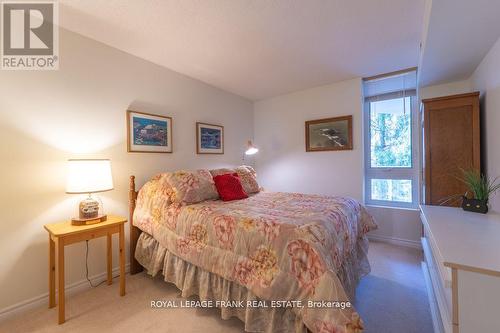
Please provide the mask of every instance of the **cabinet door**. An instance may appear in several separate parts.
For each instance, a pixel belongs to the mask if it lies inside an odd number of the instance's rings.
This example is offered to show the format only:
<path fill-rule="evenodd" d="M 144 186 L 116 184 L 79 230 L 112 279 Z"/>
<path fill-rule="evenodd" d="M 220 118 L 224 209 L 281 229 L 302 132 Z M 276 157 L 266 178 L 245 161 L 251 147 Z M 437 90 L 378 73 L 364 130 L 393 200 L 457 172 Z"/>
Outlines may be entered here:
<path fill-rule="evenodd" d="M 459 206 L 462 200 L 458 197 L 451 199 L 452 197 L 464 194 L 468 189 L 461 180 L 463 170 L 474 168 L 479 170 L 479 106 L 471 97 L 467 98 L 448 99 L 433 101 L 425 104 L 425 124 L 426 174 L 426 195 L 425 200 L 426 204 L 436 205 Z"/>

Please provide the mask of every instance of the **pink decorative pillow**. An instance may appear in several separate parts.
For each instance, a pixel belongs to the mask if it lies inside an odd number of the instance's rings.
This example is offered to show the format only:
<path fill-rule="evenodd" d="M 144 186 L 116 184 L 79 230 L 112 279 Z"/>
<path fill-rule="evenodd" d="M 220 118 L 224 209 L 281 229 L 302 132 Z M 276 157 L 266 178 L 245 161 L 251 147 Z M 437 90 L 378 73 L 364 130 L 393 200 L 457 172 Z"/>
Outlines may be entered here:
<path fill-rule="evenodd" d="M 245 192 L 250 194 L 259 192 L 259 186 L 257 181 L 256 174 L 255 170 L 250 166 L 238 166 L 235 171 L 237 172 L 239 176 Z"/>
<path fill-rule="evenodd" d="M 213 169 L 208 171 L 211 173 L 212 177 L 219 176 L 217 175 L 231 174 L 235 172 L 235 169 L 227 168 L 221 168 L 217 169 Z"/>
<path fill-rule="evenodd" d="M 223 201 L 227 201 L 238 200 L 248 198 L 248 196 L 245 192 L 240 181 L 240 179 L 237 173 L 229 174 L 218 175 L 214 177 L 214 181 L 218 192 L 220 196 Z"/>
<path fill-rule="evenodd" d="M 175 203 L 182 203 L 191 204 L 207 200 L 217 199 L 218 195 L 213 178 L 208 170 L 202 170 L 190 171 L 183 170 L 169 173 L 167 179 L 172 189 L 171 201 Z"/>
<path fill-rule="evenodd" d="M 152 226 L 151 221 L 158 224 L 163 214 L 153 214 L 154 211 L 162 212 L 166 210 L 171 204 L 172 189 L 167 180 L 168 175 L 166 172 L 155 176 L 142 186 L 138 193 L 135 210 L 134 211 L 133 219 L 134 225 L 140 227 L 142 230 L 152 234 Z"/>
<path fill-rule="evenodd" d="M 240 166 L 234 169 L 225 168 L 209 170 L 213 177 L 220 175 L 237 172 L 244 190 L 248 194 L 256 193 L 260 191 L 260 189 L 257 181 L 256 174 L 255 170 L 250 166 Z"/>

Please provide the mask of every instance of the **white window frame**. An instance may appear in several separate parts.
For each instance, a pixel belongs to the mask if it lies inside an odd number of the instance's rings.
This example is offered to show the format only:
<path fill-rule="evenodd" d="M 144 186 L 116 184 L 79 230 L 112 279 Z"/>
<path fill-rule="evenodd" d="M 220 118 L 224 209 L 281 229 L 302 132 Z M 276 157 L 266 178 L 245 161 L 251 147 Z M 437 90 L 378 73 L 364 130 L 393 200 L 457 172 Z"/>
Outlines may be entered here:
<path fill-rule="evenodd" d="M 402 208 L 417 209 L 420 200 L 419 177 L 420 164 L 419 159 L 419 125 L 418 98 L 415 90 L 410 91 L 403 92 L 403 91 L 374 96 L 366 97 L 364 103 L 364 158 L 365 163 L 364 195 L 366 205 Z M 404 97 L 411 97 L 410 105 L 411 119 L 411 126 L 412 168 L 386 168 L 382 167 L 374 168 L 371 167 L 371 141 L 370 118 L 370 102 L 399 98 Z M 412 183 L 412 203 L 406 202 L 379 200 L 371 199 L 371 179 L 409 179 Z"/>

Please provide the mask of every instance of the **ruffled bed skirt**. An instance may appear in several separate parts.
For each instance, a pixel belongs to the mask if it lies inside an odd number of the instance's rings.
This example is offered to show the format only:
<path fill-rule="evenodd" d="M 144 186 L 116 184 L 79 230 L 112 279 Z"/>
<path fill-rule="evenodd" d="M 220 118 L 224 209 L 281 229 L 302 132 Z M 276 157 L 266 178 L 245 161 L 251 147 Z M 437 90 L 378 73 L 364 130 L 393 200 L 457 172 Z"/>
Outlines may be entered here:
<path fill-rule="evenodd" d="M 146 269 L 148 274 L 154 276 L 162 270 L 165 281 L 175 284 L 182 292 L 182 297 L 198 296 L 200 300 L 206 301 L 210 300 L 215 301 L 241 301 L 245 304 L 249 301 L 261 301 L 252 292 L 237 283 L 225 279 L 215 274 L 211 273 L 185 261 L 171 253 L 150 235 L 143 232 L 139 238 L 136 249 L 135 256 L 139 263 Z M 236 317 L 245 323 L 245 332 L 289 332 L 306 333 L 307 329 L 300 318 L 289 308 L 237 307 L 222 307 L 221 312 L 222 319 L 228 319 L 232 317 Z"/>
<path fill-rule="evenodd" d="M 135 253 L 135 257 L 142 266 L 146 269 L 148 274 L 155 276 L 161 271 L 165 281 L 175 284 L 182 292 L 182 297 L 198 296 L 201 301 L 242 301 L 244 305 L 249 301 L 262 301 L 245 287 L 237 283 L 223 278 L 216 274 L 209 272 L 178 257 L 164 247 L 154 238 L 143 231 L 138 241 Z M 243 321 L 247 332 L 289 332 L 304 333 L 308 331 L 302 320 L 292 308 L 236 307 L 223 307 L 221 311 L 221 318 L 226 319 L 236 317 Z M 355 290 L 360 278 L 370 272 L 370 266 L 367 259 L 368 243 L 366 236 L 358 239 L 355 250 L 351 254 L 344 258 L 344 263 L 336 273 L 339 278 L 345 291 L 350 299 L 354 299 Z"/>

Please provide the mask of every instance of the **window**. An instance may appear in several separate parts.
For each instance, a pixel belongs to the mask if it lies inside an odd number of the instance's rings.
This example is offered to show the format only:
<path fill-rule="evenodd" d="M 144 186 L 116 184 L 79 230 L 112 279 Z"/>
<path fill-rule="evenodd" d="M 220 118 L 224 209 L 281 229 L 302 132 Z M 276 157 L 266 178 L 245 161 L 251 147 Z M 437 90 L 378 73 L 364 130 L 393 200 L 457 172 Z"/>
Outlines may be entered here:
<path fill-rule="evenodd" d="M 377 80 L 375 82 L 365 81 L 365 111 L 364 134 L 365 140 L 365 200 L 367 204 L 413 208 L 417 206 L 419 200 L 418 183 L 418 120 L 417 116 L 415 83 L 408 83 L 414 76 L 415 71 Z"/>

